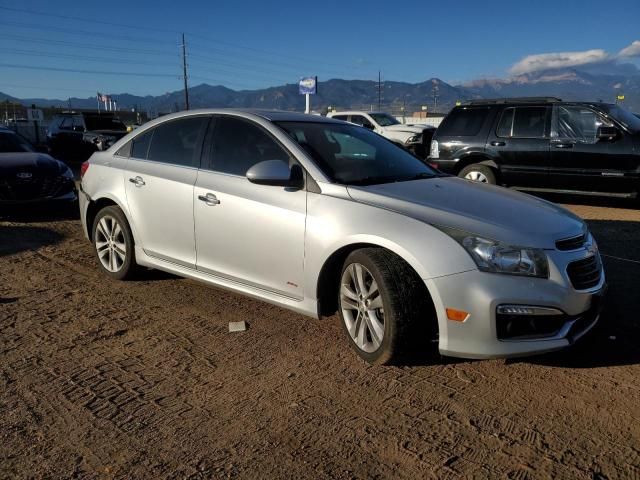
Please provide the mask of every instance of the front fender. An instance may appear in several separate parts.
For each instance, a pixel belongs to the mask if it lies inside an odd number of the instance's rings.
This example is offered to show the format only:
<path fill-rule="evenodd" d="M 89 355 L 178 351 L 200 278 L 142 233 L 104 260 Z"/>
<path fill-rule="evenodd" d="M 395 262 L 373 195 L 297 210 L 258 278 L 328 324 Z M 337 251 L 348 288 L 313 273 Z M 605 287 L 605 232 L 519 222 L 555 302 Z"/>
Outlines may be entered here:
<path fill-rule="evenodd" d="M 305 296 L 315 299 L 320 273 L 324 266 L 336 252 L 350 245 L 364 244 L 378 246 L 394 252 L 406 261 L 423 280 L 476 269 L 475 263 L 459 244 L 437 228 L 420 221 L 392 211 L 343 198 L 337 198 L 320 194 L 309 194 L 306 237 L 305 242 Z"/>

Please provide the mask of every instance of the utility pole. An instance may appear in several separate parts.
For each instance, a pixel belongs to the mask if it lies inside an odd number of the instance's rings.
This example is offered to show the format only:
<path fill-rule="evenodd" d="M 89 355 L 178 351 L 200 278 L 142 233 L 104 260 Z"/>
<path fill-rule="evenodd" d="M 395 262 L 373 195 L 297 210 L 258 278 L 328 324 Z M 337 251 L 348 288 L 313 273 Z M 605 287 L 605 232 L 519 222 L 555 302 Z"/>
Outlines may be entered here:
<path fill-rule="evenodd" d="M 379 69 L 378 82 L 378 110 L 381 110 L 381 72 Z"/>
<path fill-rule="evenodd" d="M 434 105 L 434 114 L 437 110 L 437 102 L 439 95 L 439 88 L 437 84 L 434 84 L 432 88 L 433 101 Z"/>
<path fill-rule="evenodd" d="M 187 74 L 186 51 L 185 36 L 183 32 L 182 37 L 182 49 L 183 71 L 184 87 L 185 105 L 185 109 L 189 111 L 189 100 L 188 89 Z"/>

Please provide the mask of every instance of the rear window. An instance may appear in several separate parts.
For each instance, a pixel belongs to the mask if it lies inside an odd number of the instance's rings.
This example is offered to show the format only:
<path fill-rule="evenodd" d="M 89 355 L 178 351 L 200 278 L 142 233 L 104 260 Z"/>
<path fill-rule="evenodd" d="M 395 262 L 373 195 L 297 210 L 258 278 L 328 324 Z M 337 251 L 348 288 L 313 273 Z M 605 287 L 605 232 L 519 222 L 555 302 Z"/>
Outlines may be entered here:
<path fill-rule="evenodd" d="M 438 128 L 438 136 L 474 136 L 479 133 L 490 110 L 488 107 L 463 107 L 452 110 L 443 121 Z"/>
<path fill-rule="evenodd" d="M 120 119 L 109 116 L 99 116 L 95 115 L 91 116 L 85 116 L 85 121 L 87 129 L 91 131 L 100 130 L 123 131 L 127 132 L 127 127 Z"/>

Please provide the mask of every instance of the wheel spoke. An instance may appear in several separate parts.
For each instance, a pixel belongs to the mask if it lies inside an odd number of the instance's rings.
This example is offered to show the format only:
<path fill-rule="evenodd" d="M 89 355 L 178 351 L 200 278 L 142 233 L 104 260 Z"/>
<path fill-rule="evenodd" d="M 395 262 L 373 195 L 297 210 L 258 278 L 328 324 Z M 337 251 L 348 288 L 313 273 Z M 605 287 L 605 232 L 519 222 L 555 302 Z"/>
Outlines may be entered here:
<path fill-rule="evenodd" d="M 126 255 L 125 251 L 122 250 L 117 247 L 114 247 L 114 251 L 113 251 L 115 255 L 121 259 L 122 263 L 124 263 L 126 256 Z"/>
<path fill-rule="evenodd" d="M 355 264 L 356 284 L 356 288 L 358 293 L 362 295 L 366 294 L 367 290 L 365 282 L 365 275 L 364 271 L 363 266 L 359 264 Z"/>
<path fill-rule="evenodd" d="M 356 330 L 357 334 L 357 339 L 356 343 L 358 344 L 360 348 L 364 348 L 366 343 L 366 334 L 367 328 L 365 319 L 365 315 L 360 314 L 359 318 L 360 320 Z"/>
<path fill-rule="evenodd" d="M 380 345 L 382 339 L 384 334 L 384 326 L 379 320 L 376 315 L 374 311 L 369 311 L 366 316 L 367 320 L 367 326 L 369 329 L 371 336 L 373 342 L 376 347 Z"/>
<path fill-rule="evenodd" d="M 106 224 L 104 217 L 99 222 L 96 231 L 101 234 L 101 235 L 105 240 L 109 238 L 108 232 Z"/>
<path fill-rule="evenodd" d="M 357 302 L 349 298 L 342 297 L 341 301 L 343 310 L 344 309 L 353 310 L 358 310 L 359 307 Z"/>
<path fill-rule="evenodd" d="M 113 237 L 114 239 L 118 238 L 121 235 L 122 231 L 120 225 L 116 222 L 114 220 Z"/>
<path fill-rule="evenodd" d="M 345 298 L 358 301 L 358 295 L 351 289 L 349 285 L 343 284 L 341 288 L 341 293 L 343 298 Z"/>
<path fill-rule="evenodd" d="M 366 299 L 370 299 L 378 292 L 378 288 L 377 283 L 374 278 L 373 280 L 372 278 L 372 282 L 370 287 L 368 291 L 365 296 Z"/>
<path fill-rule="evenodd" d="M 382 297 L 378 294 L 375 298 L 371 299 L 371 301 L 368 307 L 372 310 L 379 309 L 383 308 Z"/>
<path fill-rule="evenodd" d="M 106 248 L 108 248 L 108 242 L 104 241 L 96 241 L 96 249 L 100 252 Z"/>

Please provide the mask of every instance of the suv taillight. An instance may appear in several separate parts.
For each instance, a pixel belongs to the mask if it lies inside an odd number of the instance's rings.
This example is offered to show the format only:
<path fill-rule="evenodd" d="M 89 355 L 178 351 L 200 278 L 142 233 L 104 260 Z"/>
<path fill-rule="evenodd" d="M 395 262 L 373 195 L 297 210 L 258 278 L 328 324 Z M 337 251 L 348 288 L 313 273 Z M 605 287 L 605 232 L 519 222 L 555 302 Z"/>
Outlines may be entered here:
<path fill-rule="evenodd" d="M 439 158 L 439 148 L 438 143 L 436 140 L 432 140 L 430 146 L 430 153 L 429 157 L 435 159 Z"/>
<path fill-rule="evenodd" d="M 82 179 L 88 169 L 90 165 L 89 161 L 86 161 L 82 163 L 80 167 L 80 179 Z"/>

